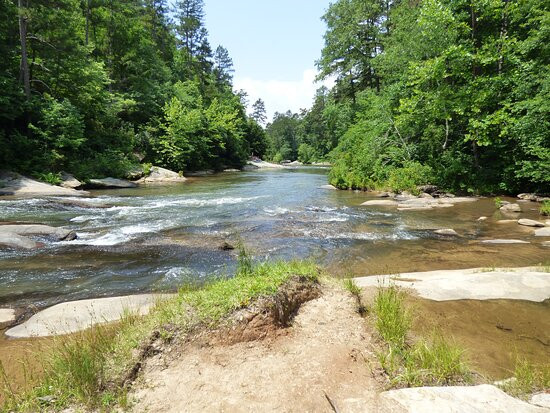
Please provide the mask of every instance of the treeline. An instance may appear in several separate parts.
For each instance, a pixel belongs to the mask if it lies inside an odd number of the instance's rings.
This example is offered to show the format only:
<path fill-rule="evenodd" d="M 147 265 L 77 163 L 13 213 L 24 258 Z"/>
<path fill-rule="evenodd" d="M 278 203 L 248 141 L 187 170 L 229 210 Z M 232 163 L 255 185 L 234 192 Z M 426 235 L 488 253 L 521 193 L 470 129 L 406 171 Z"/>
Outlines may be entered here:
<path fill-rule="evenodd" d="M 284 117 L 284 125 L 298 119 L 314 118 L 313 128 L 300 135 L 308 145 L 329 150 L 339 141 L 330 154 L 333 166 L 330 176 L 331 183 L 341 188 L 390 188 L 396 190 L 414 189 L 419 184 L 432 183 L 449 190 L 479 193 L 529 191 L 550 192 L 550 3 L 545 0 L 420 0 L 338 0 L 330 6 L 324 17 L 327 27 L 324 46 L 318 65 L 321 78 L 336 77 L 336 85 L 329 93 L 323 91 L 310 112 Z M 297 145 L 289 145 L 281 156 L 296 156 Z M 318 111 L 319 99 L 325 102 L 324 110 Z M 282 132 L 275 131 L 275 136 L 283 136 Z"/>
<path fill-rule="evenodd" d="M 242 166 L 251 153 L 261 154 L 265 146 L 263 129 L 245 112 L 245 95 L 232 92 L 233 64 L 227 50 L 221 46 L 211 49 L 205 24 L 202 0 L 177 0 L 170 11 L 167 0 L 0 0 L 0 84 L 2 88 L 0 99 L 0 160 L 2 167 L 29 173 L 69 171 L 79 177 L 122 176 L 138 162 L 152 163 L 179 171 Z"/>

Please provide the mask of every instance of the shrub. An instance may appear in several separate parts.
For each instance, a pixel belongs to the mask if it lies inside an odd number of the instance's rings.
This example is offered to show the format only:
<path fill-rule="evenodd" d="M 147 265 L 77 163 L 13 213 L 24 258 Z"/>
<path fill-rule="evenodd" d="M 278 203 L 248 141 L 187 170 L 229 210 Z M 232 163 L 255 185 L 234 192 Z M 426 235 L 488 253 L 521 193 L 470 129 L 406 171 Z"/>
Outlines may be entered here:
<path fill-rule="evenodd" d="M 543 201 L 543 202 L 540 209 L 540 214 L 546 216 L 550 216 L 550 201 Z"/>

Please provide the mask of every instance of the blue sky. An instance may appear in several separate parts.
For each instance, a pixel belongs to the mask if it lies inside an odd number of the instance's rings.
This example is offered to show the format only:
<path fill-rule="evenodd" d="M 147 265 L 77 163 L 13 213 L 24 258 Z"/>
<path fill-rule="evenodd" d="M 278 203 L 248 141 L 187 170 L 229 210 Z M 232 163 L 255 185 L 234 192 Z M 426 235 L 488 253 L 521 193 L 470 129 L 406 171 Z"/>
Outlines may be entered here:
<path fill-rule="evenodd" d="M 220 44 L 227 48 L 233 60 L 235 67 L 234 83 L 236 89 L 245 89 L 249 95 L 251 103 L 260 97 L 266 102 L 266 108 L 270 117 L 275 111 L 298 110 L 303 107 L 310 107 L 315 90 L 321 84 L 313 85 L 315 74 L 315 61 L 319 58 L 326 26 L 320 19 L 330 4 L 330 0 L 205 0 L 206 26 L 210 34 L 209 39 L 213 48 Z"/>

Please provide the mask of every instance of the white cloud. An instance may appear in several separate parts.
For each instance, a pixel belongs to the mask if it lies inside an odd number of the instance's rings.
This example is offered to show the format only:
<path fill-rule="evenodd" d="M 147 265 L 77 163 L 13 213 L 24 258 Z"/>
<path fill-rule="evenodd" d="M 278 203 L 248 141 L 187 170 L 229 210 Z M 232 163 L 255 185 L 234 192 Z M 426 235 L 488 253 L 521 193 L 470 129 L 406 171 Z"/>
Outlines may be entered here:
<path fill-rule="evenodd" d="M 330 88 L 335 82 L 330 79 L 316 83 L 315 80 L 317 73 L 315 69 L 308 69 L 303 72 L 302 80 L 259 80 L 248 77 L 242 78 L 236 77 L 234 81 L 234 88 L 237 90 L 244 89 L 248 94 L 250 105 L 260 98 L 264 100 L 269 122 L 271 120 L 275 112 L 285 112 L 289 110 L 297 112 L 302 108 L 310 108 L 316 91 L 320 87 L 324 85 Z"/>

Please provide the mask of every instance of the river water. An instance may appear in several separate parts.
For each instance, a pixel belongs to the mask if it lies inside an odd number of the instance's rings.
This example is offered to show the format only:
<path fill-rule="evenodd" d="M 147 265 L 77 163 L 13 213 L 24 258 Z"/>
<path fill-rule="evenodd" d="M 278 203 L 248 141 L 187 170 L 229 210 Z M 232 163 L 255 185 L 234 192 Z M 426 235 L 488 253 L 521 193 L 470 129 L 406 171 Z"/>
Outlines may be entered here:
<path fill-rule="evenodd" d="M 68 300 L 143 292 L 174 290 L 184 282 L 201 282 L 211 277 L 230 275 L 235 269 L 235 251 L 223 251 L 220 247 L 225 241 L 235 246 L 240 240 L 258 260 L 300 258 L 313 258 L 336 275 L 362 275 L 403 271 L 492 266 L 521 266 L 539 264 L 548 260 L 549 250 L 527 230 L 516 225 L 503 227 L 492 222 L 499 218 L 492 200 L 488 199 L 433 211 L 399 212 L 392 208 L 361 207 L 360 204 L 373 196 L 362 192 L 326 190 L 319 187 L 326 184 L 326 169 L 312 167 L 292 170 L 264 170 L 255 172 L 227 173 L 205 178 L 194 178 L 183 184 L 145 187 L 123 190 L 93 191 L 90 197 L 78 200 L 93 204 L 98 208 L 61 205 L 48 199 L 0 199 L 0 220 L 41 223 L 73 229 L 78 233 L 78 240 L 56 243 L 45 241 L 45 248 L 27 252 L 0 250 L 0 306 L 41 307 Z M 525 245 L 482 245 L 479 239 L 490 238 L 521 238 L 533 242 Z M 432 232 L 438 228 L 453 228 L 461 234 L 460 238 L 440 237 Z M 491 219 L 484 224 L 476 221 L 479 215 L 488 215 Z"/>

